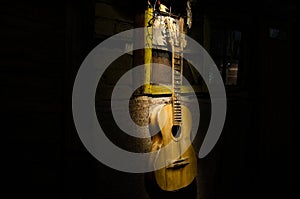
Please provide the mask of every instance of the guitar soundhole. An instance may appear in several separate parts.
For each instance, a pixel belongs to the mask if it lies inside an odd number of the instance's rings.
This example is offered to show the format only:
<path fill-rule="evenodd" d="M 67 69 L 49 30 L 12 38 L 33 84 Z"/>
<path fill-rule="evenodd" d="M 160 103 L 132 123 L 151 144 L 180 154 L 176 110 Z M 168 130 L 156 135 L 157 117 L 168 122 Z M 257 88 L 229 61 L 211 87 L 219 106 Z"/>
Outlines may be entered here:
<path fill-rule="evenodd" d="M 181 132 L 181 127 L 179 125 L 175 125 L 173 126 L 172 127 L 172 133 L 173 137 L 178 138 L 180 136 Z"/>

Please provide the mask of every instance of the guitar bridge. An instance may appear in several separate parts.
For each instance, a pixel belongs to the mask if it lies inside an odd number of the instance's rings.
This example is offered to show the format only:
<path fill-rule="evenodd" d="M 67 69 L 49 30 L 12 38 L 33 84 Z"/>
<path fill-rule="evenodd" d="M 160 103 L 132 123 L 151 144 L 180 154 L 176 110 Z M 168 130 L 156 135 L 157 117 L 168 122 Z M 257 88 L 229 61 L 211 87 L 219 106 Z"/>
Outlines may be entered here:
<path fill-rule="evenodd" d="M 183 167 L 190 163 L 189 160 L 189 158 L 187 157 L 183 158 L 181 158 L 177 160 L 173 161 L 167 161 L 167 167 L 165 168 L 170 169 L 175 169 Z"/>

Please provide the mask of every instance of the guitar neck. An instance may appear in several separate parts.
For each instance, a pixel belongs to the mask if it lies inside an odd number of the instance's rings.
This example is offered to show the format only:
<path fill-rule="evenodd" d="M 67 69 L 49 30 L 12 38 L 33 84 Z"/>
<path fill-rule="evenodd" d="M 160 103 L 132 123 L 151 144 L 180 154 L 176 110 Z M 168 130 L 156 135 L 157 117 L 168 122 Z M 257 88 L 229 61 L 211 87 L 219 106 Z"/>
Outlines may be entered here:
<path fill-rule="evenodd" d="M 176 30 L 176 28 L 172 28 L 170 23 L 170 19 L 166 19 L 166 22 L 169 34 L 169 42 L 171 47 L 172 55 L 172 94 L 173 120 L 173 124 L 176 125 L 180 126 L 182 123 L 181 101 L 181 93 L 182 79 L 183 59 L 183 39 L 184 39 L 182 34 L 179 35 L 179 38 L 175 38 L 177 44 L 180 44 L 175 46 L 172 31 Z M 183 18 L 180 18 L 179 23 L 179 32 L 183 34 Z"/>
<path fill-rule="evenodd" d="M 174 44 L 172 47 L 172 95 L 173 115 L 173 124 L 176 125 L 181 125 L 182 121 L 181 104 L 181 95 L 182 77 L 182 69 L 183 65 L 182 63 L 183 59 L 182 56 L 182 52 L 180 49 L 175 50 Z"/>

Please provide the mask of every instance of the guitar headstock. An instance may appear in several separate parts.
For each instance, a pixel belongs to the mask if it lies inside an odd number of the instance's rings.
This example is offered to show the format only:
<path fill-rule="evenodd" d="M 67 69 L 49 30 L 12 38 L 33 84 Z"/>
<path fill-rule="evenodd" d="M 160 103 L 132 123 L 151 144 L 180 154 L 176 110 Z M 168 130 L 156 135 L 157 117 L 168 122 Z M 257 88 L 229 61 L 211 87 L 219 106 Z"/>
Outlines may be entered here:
<path fill-rule="evenodd" d="M 171 18 L 167 17 L 165 19 L 166 30 L 167 32 L 167 37 L 169 38 L 169 42 L 172 47 L 174 45 L 174 41 L 172 32 L 174 32 L 174 28 L 172 28 L 172 23 L 173 23 L 175 22 L 171 22 Z"/>

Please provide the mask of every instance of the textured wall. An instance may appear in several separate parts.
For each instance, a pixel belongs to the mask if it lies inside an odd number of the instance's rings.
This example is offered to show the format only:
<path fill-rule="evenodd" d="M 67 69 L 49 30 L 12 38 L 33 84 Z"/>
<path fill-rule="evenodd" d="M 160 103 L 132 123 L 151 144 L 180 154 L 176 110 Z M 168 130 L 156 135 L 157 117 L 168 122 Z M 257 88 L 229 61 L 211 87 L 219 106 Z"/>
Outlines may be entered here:
<path fill-rule="evenodd" d="M 129 1 L 105 0 L 97 3 L 106 3 L 117 10 L 116 19 L 104 10 L 97 23 L 104 23 L 112 29 L 99 28 L 95 34 L 95 1 L 89 0 L 48 1 L 21 1 L 1 2 L 0 10 L 1 32 L 0 59 L 1 93 L 1 128 L 3 147 L 3 194 L 10 198 L 81 198 L 85 199 L 106 198 L 136 198 L 147 199 L 143 174 L 130 174 L 117 171 L 100 163 L 86 151 L 77 134 L 72 117 L 71 104 L 72 88 L 77 71 L 83 59 L 92 48 L 111 34 L 131 27 L 133 20 L 126 21 L 118 14 L 123 13 L 130 16 L 135 8 Z M 228 108 L 225 126 L 221 137 L 213 151 L 206 157 L 198 161 L 199 172 L 198 179 L 198 197 L 202 199 L 247 198 L 293 198 L 292 194 L 297 193 L 299 168 L 296 162 L 298 158 L 298 132 L 296 128 L 297 113 L 296 109 L 297 99 L 294 95 L 298 88 L 294 84 L 298 76 L 299 31 L 296 26 L 299 22 L 299 9 L 290 1 L 264 1 L 257 4 L 252 1 L 246 1 L 242 4 L 233 0 L 227 1 L 213 1 L 192 1 L 200 3 L 195 5 L 193 14 L 195 18 L 191 33 L 199 42 L 204 41 L 203 24 L 206 28 L 204 12 L 222 25 L 231 24 L 237 21 L 248 41 L 243 55 L 247 58 L 243 91 L 228 92 Z M 121 72 L 113 69 L 103 80 L 102 98 L 97 95 L 96 108 L 105 115 L 109 113 L 109 95 L 113 86 L 112 80 L 117 79 Z M 199 95 L 199 105 L 201 109 L 201 119 L 199 133 L 193 144 L 198 152 L 210 119 L 210 101 L 206 98 Z M 131 101 L 132 113 L 138 115 L 137 122 L 146 123 L 147 108 L 141 101 L 147 101 L 150 105 L 154 99 L 140 97 Z M 139 146 L 137 140 L 132 140 L 133 146 L 123 142 L 130 139 L 112 128 L 112 134 L 122 147 L 133 147 L 129 150 L 148 150 L 148 140 Z M 288 36 L 283 40 L 269 37 L 268 33 L 269 27 L 284 30 Z M 123 71 L 127 71 L 132 58 L 126 55 L 120 59 L 127 63 Z M 108 128 L 113 127 L 110 116 L 102 119 Z M 109 17 L 105 23 L 104 13 Z"/>

